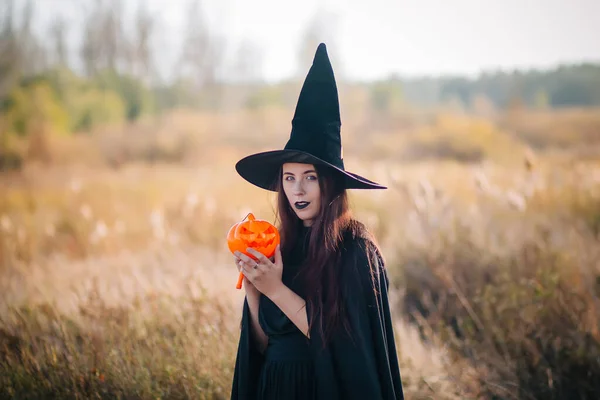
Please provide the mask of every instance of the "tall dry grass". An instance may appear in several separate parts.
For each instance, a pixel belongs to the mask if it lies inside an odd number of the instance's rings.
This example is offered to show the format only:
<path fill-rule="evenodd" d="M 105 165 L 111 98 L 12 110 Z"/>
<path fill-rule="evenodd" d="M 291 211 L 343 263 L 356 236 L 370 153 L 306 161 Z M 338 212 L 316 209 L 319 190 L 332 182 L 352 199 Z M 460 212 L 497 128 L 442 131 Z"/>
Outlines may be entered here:
<path fill-rule="evenodd" d="M 281 109 L 241 114 L 201 115 L 183 111 L 138 124 L 67 140 L 53 138 L 48 144 L 52 165 L 29 163 L 19 172 L 0 176 L 0 398 L 227 398 L 231 381 L 243 294 L 233 288 L 237 275 L 224 243 L 225 231 L 251 210 L 264 218 L 272 218 L 274 197 L 241 181 L 233 167 L 236 160 L 247 153 L 284 145 L 288 123 Z M 600 390 L 599 344 L 600 248 L 600 157 L 581 158 L 579 151 L 532 150 L 527 140 L 520 139 L 516 120 L 495 121 L 461 115 L 405 113 L 370 128 L 373 116 L 363 111 L 345 123 L 346 168 L 391 186 L 388 191 L 350 193 L 355 214 L 375 232 L 383 248 L 392 281 L 392 304 L 397 325 L 398 350 L 407 398 L 464 399 L 593 399 Z M 576 117 L 547 113 L 539 124 Z M 585 110 L 579 112 L 587 125 L 595 123 Z M 368 144 L 359 139 L 367 131 L 372 139 Z M 473 149 L 478 158 L 462 157 Z"/>

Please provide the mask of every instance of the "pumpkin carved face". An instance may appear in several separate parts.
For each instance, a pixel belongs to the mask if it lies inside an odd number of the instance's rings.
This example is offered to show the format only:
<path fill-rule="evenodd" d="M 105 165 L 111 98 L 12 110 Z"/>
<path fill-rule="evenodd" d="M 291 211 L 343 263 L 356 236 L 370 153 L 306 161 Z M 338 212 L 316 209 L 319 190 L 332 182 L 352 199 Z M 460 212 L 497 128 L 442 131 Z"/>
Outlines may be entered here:
<path fill-rule="evenodd" d="M 252 248 L 269 258 L 274 255 L 276 247 L 280 241 L 280 235 L 278 229 L 272 224 L 265 220 L 256 219 L 251 212 L 243 221 L 232 226 L 229 231 L 227 237 L 227 242 L 229 250 L 233 253 L 239 251 L 254 259 L 255 257 L 245 251 L 248 248 Z"/>

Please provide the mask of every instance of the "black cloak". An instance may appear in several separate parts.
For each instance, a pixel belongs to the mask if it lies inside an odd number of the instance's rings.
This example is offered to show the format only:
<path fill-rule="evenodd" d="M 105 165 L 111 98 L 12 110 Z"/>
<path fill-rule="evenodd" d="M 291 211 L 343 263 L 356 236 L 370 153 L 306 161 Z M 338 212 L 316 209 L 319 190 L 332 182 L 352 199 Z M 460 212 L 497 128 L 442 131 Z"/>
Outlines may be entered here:
<path fill-rule="evenodd" d="M 342 328 L 331 340 L 327 347 L 323 350 L 321 334 L 314 324 L 310 333 L 310 353 L 315 372 L 316 398 L 320 400 L 354 399 L 359 400 L 404 399 L 400 372 L 396 350 L 392 318 L 388 301 L 389 280 L 382 258 L 371 241 L 363 237 L 354 236 L 344 240 L 342 263 L 344 272 L 340 274 L 345 307 L 349 312 L 350 336 Z M 256 400 L 257 385 L 264 356 L 257 350 L 251 335 L 251 324 L 248 302 L 244 300 L 241 329 L 231 395 L 232 400 Z M 307 312 L 310 317 L 312 311 L 307 302 Z"/>

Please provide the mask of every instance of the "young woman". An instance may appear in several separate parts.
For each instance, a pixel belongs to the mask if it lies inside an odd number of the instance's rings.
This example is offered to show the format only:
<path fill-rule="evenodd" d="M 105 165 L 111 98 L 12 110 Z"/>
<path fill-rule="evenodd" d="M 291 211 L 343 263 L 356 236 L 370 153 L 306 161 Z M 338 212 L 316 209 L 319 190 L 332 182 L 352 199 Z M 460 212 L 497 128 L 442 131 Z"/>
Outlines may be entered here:
<path fill-rule="evenodd" d="M 245 179 L 255 185 L 278 193 L 277 215 L 280 222 L 281 243 L 273 259 L 268 259 L 253 249 L 247 249 L 258 261 L 238 252 L 234 256 L 236 266 L 244 273 L 245 296 L 240 338 L 231 395 L 231 399 L 404 399 L 395 345 L 392 320 L 387 296 L 389 284 L 382 257 L 374 239 L 364 225 L 352 218 L 348 204 L 347 189 L 385 189 L 385 187 L 344 169 L 341 147 L 339 107 L 335 81 L 324 43 L 318 47 L 312 66 L 301 92 L 292 124 L 291 136 L 284 149 L 256 154 L 244 158 L 236 164 L 237 171 Z"/>

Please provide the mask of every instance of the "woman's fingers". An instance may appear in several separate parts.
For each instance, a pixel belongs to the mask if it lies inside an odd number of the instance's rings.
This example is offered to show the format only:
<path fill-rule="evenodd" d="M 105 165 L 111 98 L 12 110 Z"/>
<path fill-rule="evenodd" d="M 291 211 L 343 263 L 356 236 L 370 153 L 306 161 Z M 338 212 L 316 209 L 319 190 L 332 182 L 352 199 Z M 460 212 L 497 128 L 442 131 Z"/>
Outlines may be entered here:
<path fill-rule="evenodd" d="M 269 259 L 261 253 L 254 249 L 248 247 L 247 251 L 255 257 L 258 263 L 267 266 L 269 266 L 271 263 Z"/>
<path fill-rule="evenodd" d="M 252 284 L 255 289 L 262 293 L 273 293 L 281 283 L 283 267 L 281 260 L 281 255 L 278 248 L 275 255 L 274 262 L 256 250 L 249 247 L 245 253 L 235 251 L 235 257 L 237 257 L 240 270 L 248 281 Z"/>
<path fill-rule="evenodd" d="M 249 265 L 251 265 L 256 262 L 250 257 L 238 251 L 236 251 L 235 254 L 236 256 Z"/>
<path fill-rule="evenodd" d="M 257 269 L 265 268 L 269 266 L 269 263 L 267 259 L 259 253 L 255 251 L 254 252 L 256 253 L 250 253 L 253 254 L 258 254 L 263 257 L 261 258 L 257 257 L 257 260 L 253 259 L 245 254 L 238 252 L 237 256 L 241 259 L 248 268 Z M 265 260 L 267 260 L 266 264 Z"/>
<path fill-rule="evenodd" d="M 256 273 L 258 269 L 258 265 L 256 262 L 252 261 L 248 262 L 243 260 L 242 258 L 238 263 L 241 272 L 242 272 L 249 278 L 251 278 L 256 275 Z"/>
<path fill-rule="evenodd" d="M 273 264 L 266 256 L 254 249 L 250 248 L 246 251 L 251 255 L 257 259 L 254 259 L 246 254 L 236 251 L 234 254 L 237 260 L 237 264 L 239 265 L 239 269 L 250 282 L 254 284 L 262 279 L 263 275 L 268 274 Z"/>
<path fill-rule="evenodd" d="M 238 264 L 239 268 L 239 272 L 243 274 L 248 280 L 252 281 L 251 270 L 241 259 Z"/>
<path fill-rule="evenodd" d="M 234 262 L 239 272 L 243 269 L 244 263 L 244 262 L 241 258 L 236 255 L 238 254 L 234 254 Z"/>

